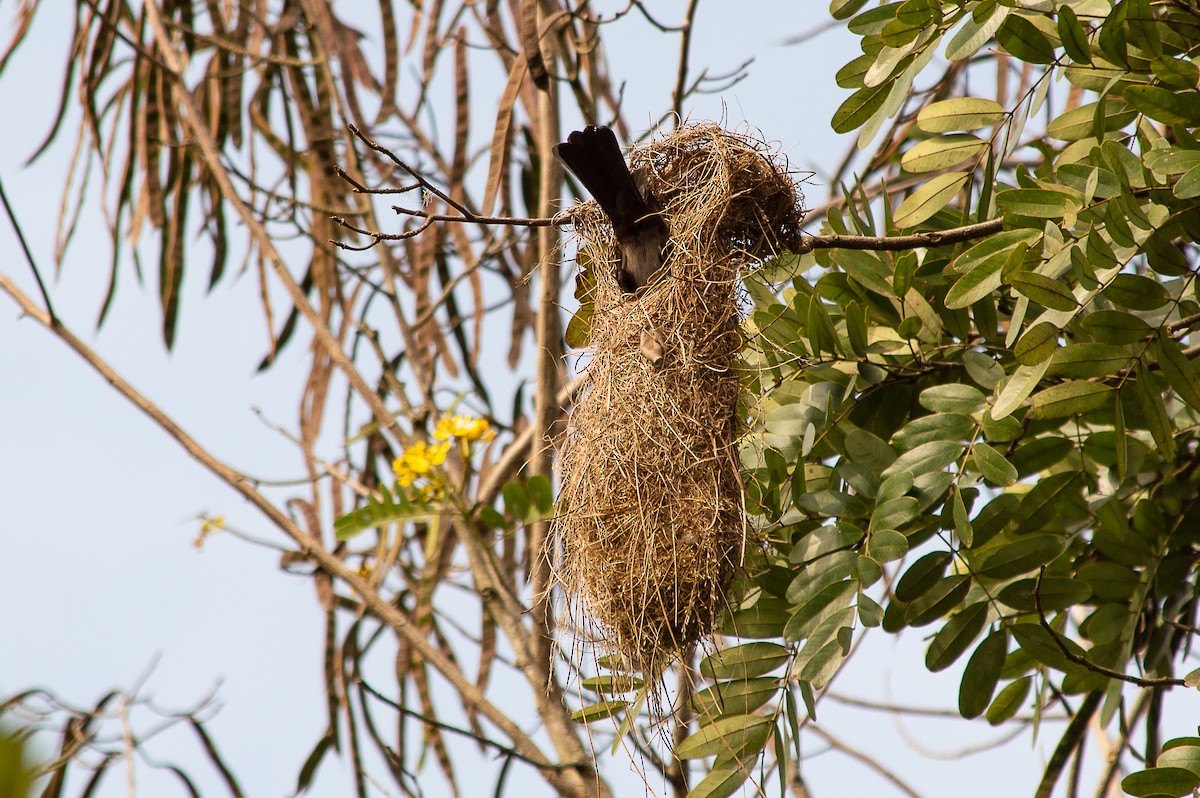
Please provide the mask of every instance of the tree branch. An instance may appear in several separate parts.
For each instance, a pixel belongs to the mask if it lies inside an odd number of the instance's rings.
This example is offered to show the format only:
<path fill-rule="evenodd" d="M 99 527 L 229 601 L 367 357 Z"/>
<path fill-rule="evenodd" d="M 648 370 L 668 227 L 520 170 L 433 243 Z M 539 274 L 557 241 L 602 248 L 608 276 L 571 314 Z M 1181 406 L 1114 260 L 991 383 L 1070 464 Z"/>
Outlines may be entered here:
<path fill-rule="evenodd" d="M 801 254 L 817 249 L 842 249 L 884 251 L 899 251 L 925 247 L 943 246 L 983 238 L 1001 231 L 1003 227 L 1003 219 L 996 219 L 942 231 L 932 231 L 903 236 L 857 236 L 833 234 L 822 236 L 805 236 L 797 250 Z"/>
<path fill-rule="evenodd" d="M 1035 604 L 1040 624 L 1050 636 L 1063 655 L 1072 662 L 1094 672 L 1110 678 L 1144 687 L 1185 686 L 1184 679 L 1170 678 L 1146 679 L 1125 674 L 1098 664 L 1072 651 L 1050 625 L 1044 613 L 1041 600 L 1040 589 L 1045 572 L 1045 566 L 1042 566 L 1034 586 Z"/>
<path fill-rule="evenodd" d="M 1047 765 L 1042 779 L 1035 793 L 1035 798 L 1050 798 L 1059 777 L 1070 757 L 1082 739 L 1091 718 L 1099 707 L 1105 691 L 1095 690 L 1087 695 L 1056 747 Z"/>
<path fill-rule="evenodd" d="M 9 295 L 25 313 L 58 337 L 74 350 L 116 390 L 178 442 L 191 456 L 245 498 L 293 541 L 305 555 L 331 576 L 342 581 L 361 598 L 365 606 L 411 645 L 412 649 L 443 675 L 461 697 L 464 704 L 478 710 L 512 741 L 515 749 L 536 765 L 555 790 L 574 795 L 590 794 L 595 791 L 587 781 L 595 777 L 589 762 L 558 765 L 548 760 L 534 741 L 527 735 L 474 684 L 470 682 L 447 655 L 428 641 L 422 631 L 396 606 L 382 597 L 366 580 L 323 546 L 256 490 L 245 476 L 212 455 L 159 408 L 114 371 L 109 364 L 61 323 L 55 323 L 5 275 L 0 274 L 0 290 Z"/>

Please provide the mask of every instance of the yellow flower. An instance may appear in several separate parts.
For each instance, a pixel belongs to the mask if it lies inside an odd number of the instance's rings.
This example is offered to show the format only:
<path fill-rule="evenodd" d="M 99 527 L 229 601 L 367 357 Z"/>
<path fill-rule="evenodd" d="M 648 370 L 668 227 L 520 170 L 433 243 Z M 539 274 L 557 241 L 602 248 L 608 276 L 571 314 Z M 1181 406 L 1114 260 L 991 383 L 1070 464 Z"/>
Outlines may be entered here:
<path fill-rule="evenodd" d="M 455 438 L 465 441 L 489 441 L 495 436 L 487 419 L 460 415 L 454 415 L 439 420 L 433 434 L 436 439 L 443 441 Z"/>
<path fill-rule="evenodd" d="M 421 486 L 416 489 L 414 496 L 415 500 L 426 504 L 444 499 L 446 494 L 445 486 L 441 484 L 430 483 Z"/>
<path fill-rule="evenodd" d="M 417 477 L 428 473 L 435 467 L 443 463 L 450 448 L 450 441 L 429 446 L 424 442 L 417 442 L 406 448 L 403 454 L 393 462 L 393 469 L 399 484 L 406 487 L 412 485 Z"/>
<path fill-rule="evenodd" d="M 198 534 L 193 543 L 196 549 L 201 549 L 208 536 L 212 533 L 225 528 L 225 519 L 223 515 L 218 515 L 204 518 L 202 525 Z"/>

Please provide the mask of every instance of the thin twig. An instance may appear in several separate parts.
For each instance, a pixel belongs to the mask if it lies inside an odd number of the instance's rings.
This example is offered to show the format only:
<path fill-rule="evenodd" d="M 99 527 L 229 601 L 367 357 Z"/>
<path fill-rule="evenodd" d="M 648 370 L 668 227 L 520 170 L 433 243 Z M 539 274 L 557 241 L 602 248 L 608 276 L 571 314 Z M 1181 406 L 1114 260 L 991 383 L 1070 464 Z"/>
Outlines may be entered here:
<path fill-rule="evenodd" d="M 884 251 L 897 251 L 954 244 L 985 237 L 1000 232 L 1003 228 L 1003 219 L 994 219 L 976 224 L 940 231 L 932 231 L 903 236 L 859 236 L 847 235 L 805 236 L 797 250 L 800 254 L 817 249 L 842 249 Z"/>
<path fill-rule="evenodd" d="M 676 83 L 672 96 L 672 105 L 676 125 L 680 124 L 683 118 L 683 102 L 686 95 L 686 82 L 694 22 L 698 0 L 689 0 L 684 16 L 682 28 Z"/>
<path fill-rule="evenodd" d="M 2 181 L 0 181 L 0 199 L 21 247 L 27 262 L 32 271 L 40 293 L 43 299 L 51 324 L 56 325 L 58 321 L 45 285 L 41 276 L 35 260 L 24 235 L 23 229 L 17 219 L 4 190 Z"/>
<path fill-rule="evenodd" d="M 364 680 L 360 675 L 353 680 L 357 686 L 398 713 L 417 720 L 426 725 L 466 737 L 491 748 L 508 757 L 512 757 L 538 768 L 545 767 L 542 763 L 527 757 L 516 749 L 498 742 L 490 738 L 467 729 L 451 725 L 412 710 L 381 693 Z M 568 764 L 560 764 L 560 768 L 573 767 Z"/>
<path fill-rule="evenodd" d="M 557 777 L 562 767 L 548 760 L 534 741 L 467 679 L 453 661 L 427 640 L 422 630 L 413 624 L 404 612 L 373 589 L 366 580 L 335 555 L 323 547 L 278 508 L 257 491 L 246 477 L 218 459 L 181 428 L 157 406 L 126 381 L 102 358 L 62 324 L 52 325 L 48 316 L 5 275 L 0 274 L 0 290 L 7 294 L 32 318 L 52 332 L 72 348 L 120 394 L 149 417 L 201 464 L 244 497 L 296 543 L 303 554 L 310 558 L 323 570 L 344 583 L 360 597 L 366 607 L 405 640 L 415 652 L 442 674 L 461 697 L 465 705 L 476 708 L 512 740 L 514 746 L 546 773 L 554 787 L 570 792 L 571 783 Z M 580 766 L 580 777 L 589 772 L 586 767 Z"/>
<path fill-rule="evenodd" d="M 1041 567 L 1034 589 L 1035 604 L 1040 624 L 1050 636 L 1063 655 L 1072 662 L 1092 671 L 1110 678 L 1144 687 L 1185 686 L 1184 679 L 1170 678 L 1149 679 L 1131 676 L 1098 664 L 1072 651 L 1050 625 L 1044 613 L 1041 600 L 1040 589 L 1045 572 L 1045 566 Z"/>
<path fill-rule="evenodd" d="M 1104 691 L 1096 690 L 1087 695 L 1056 747 L 1047 765 L 1042 779 L 1035 793 L 1035 798 L 1050 798 L 1059 777 L 1074 751 L 1082 739 L 1091 718 L 1099 707 Z"/>
<path fill-rule="evenodd" d="M 525 464 L 528 453 L 537 431 L 535 426 L 531 425 L 525 428 L 505 449 L 499 460 L 489 468 L 486 478 L 481 485 L 476 496 L 476 508 L 490 504 L 499 493 L 501 488 Z M 561 387 L 555 399 L 560 409 L 570 403 L 587 382 L 585 373 Z"/>
<path fill-rule="evenodd" d="M 891 783 L 911 798 L 921 798 L 921 795 L 895 774 L 880 763 L 865 753 L 836 738 L 823 729 L 811 723 L 807 729 L 822 738 L 835 749 L 861 762 Z"/>
<path fill-rule="evenodd" d="M 467 208 L 429 181 L 399 158 L 391 151 L 366 136 L 354 124 L 347 124 L 348 129 L 369 148 L 385 156 L 397 166 L 416 180 L 418 185 L 410 187 L 404 191 L 422 188 L 440 199 L 448 205 L 464 215 L 472 214 Z M 358 184 L 351 181 L 358 191 Z"/>

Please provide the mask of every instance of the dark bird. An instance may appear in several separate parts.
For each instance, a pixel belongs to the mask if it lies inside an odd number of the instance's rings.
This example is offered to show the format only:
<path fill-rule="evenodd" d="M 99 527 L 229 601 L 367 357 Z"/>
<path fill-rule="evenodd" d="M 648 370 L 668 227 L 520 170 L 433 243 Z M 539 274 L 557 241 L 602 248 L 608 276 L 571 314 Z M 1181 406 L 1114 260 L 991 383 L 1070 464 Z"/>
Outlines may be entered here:
<path fill-rule="evenodd" d="M 553 149 L 555 154 L 593 196 L 611 221 L 622 259 L 616 278 L 623 291 L 631 294 L 648 283 L 662 265 L 663 249 L 669 237 L 668 227 L 660 214 L 660 209 L 650 192 L 639 186 L 639 182 L 628 168 L 615 134 L 608 127 L 588 126 L 583 130 L 570 133 L 566 141 L 558 144 Z"/>

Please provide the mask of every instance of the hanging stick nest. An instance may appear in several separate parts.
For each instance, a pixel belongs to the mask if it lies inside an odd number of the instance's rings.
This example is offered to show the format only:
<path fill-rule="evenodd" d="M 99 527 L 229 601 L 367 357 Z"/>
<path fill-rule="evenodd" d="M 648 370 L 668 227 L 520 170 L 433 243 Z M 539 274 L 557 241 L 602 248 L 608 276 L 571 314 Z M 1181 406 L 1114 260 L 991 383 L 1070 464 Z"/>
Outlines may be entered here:
<path fill-rule="evenodd" d="M 739 434 L 737 357 L 742 344 L 737 286 L 740 269 L 798 245 L 803 203 L 783 161 L 758 140 L 701 123 L 632 150 L 632 167 L 641 169 L 671 231 L 661 275 L 636 295 L 624 294 L 614 275 L 621 259 L 609 219 L 593 200 L 571 209 L 585 283 L 594 282 L 587 389 L 574 408 L 563 457 L 560 511 L 554 525 L 559 554 L 557 573 L 577 618 L 600 636 L 600 646 L 649 678 L 657 678 L 681 649 L 710 635 L 717 617 L 727 608 L 729 587 L 742 561 L 747 531 L 738 459 Z"/>

